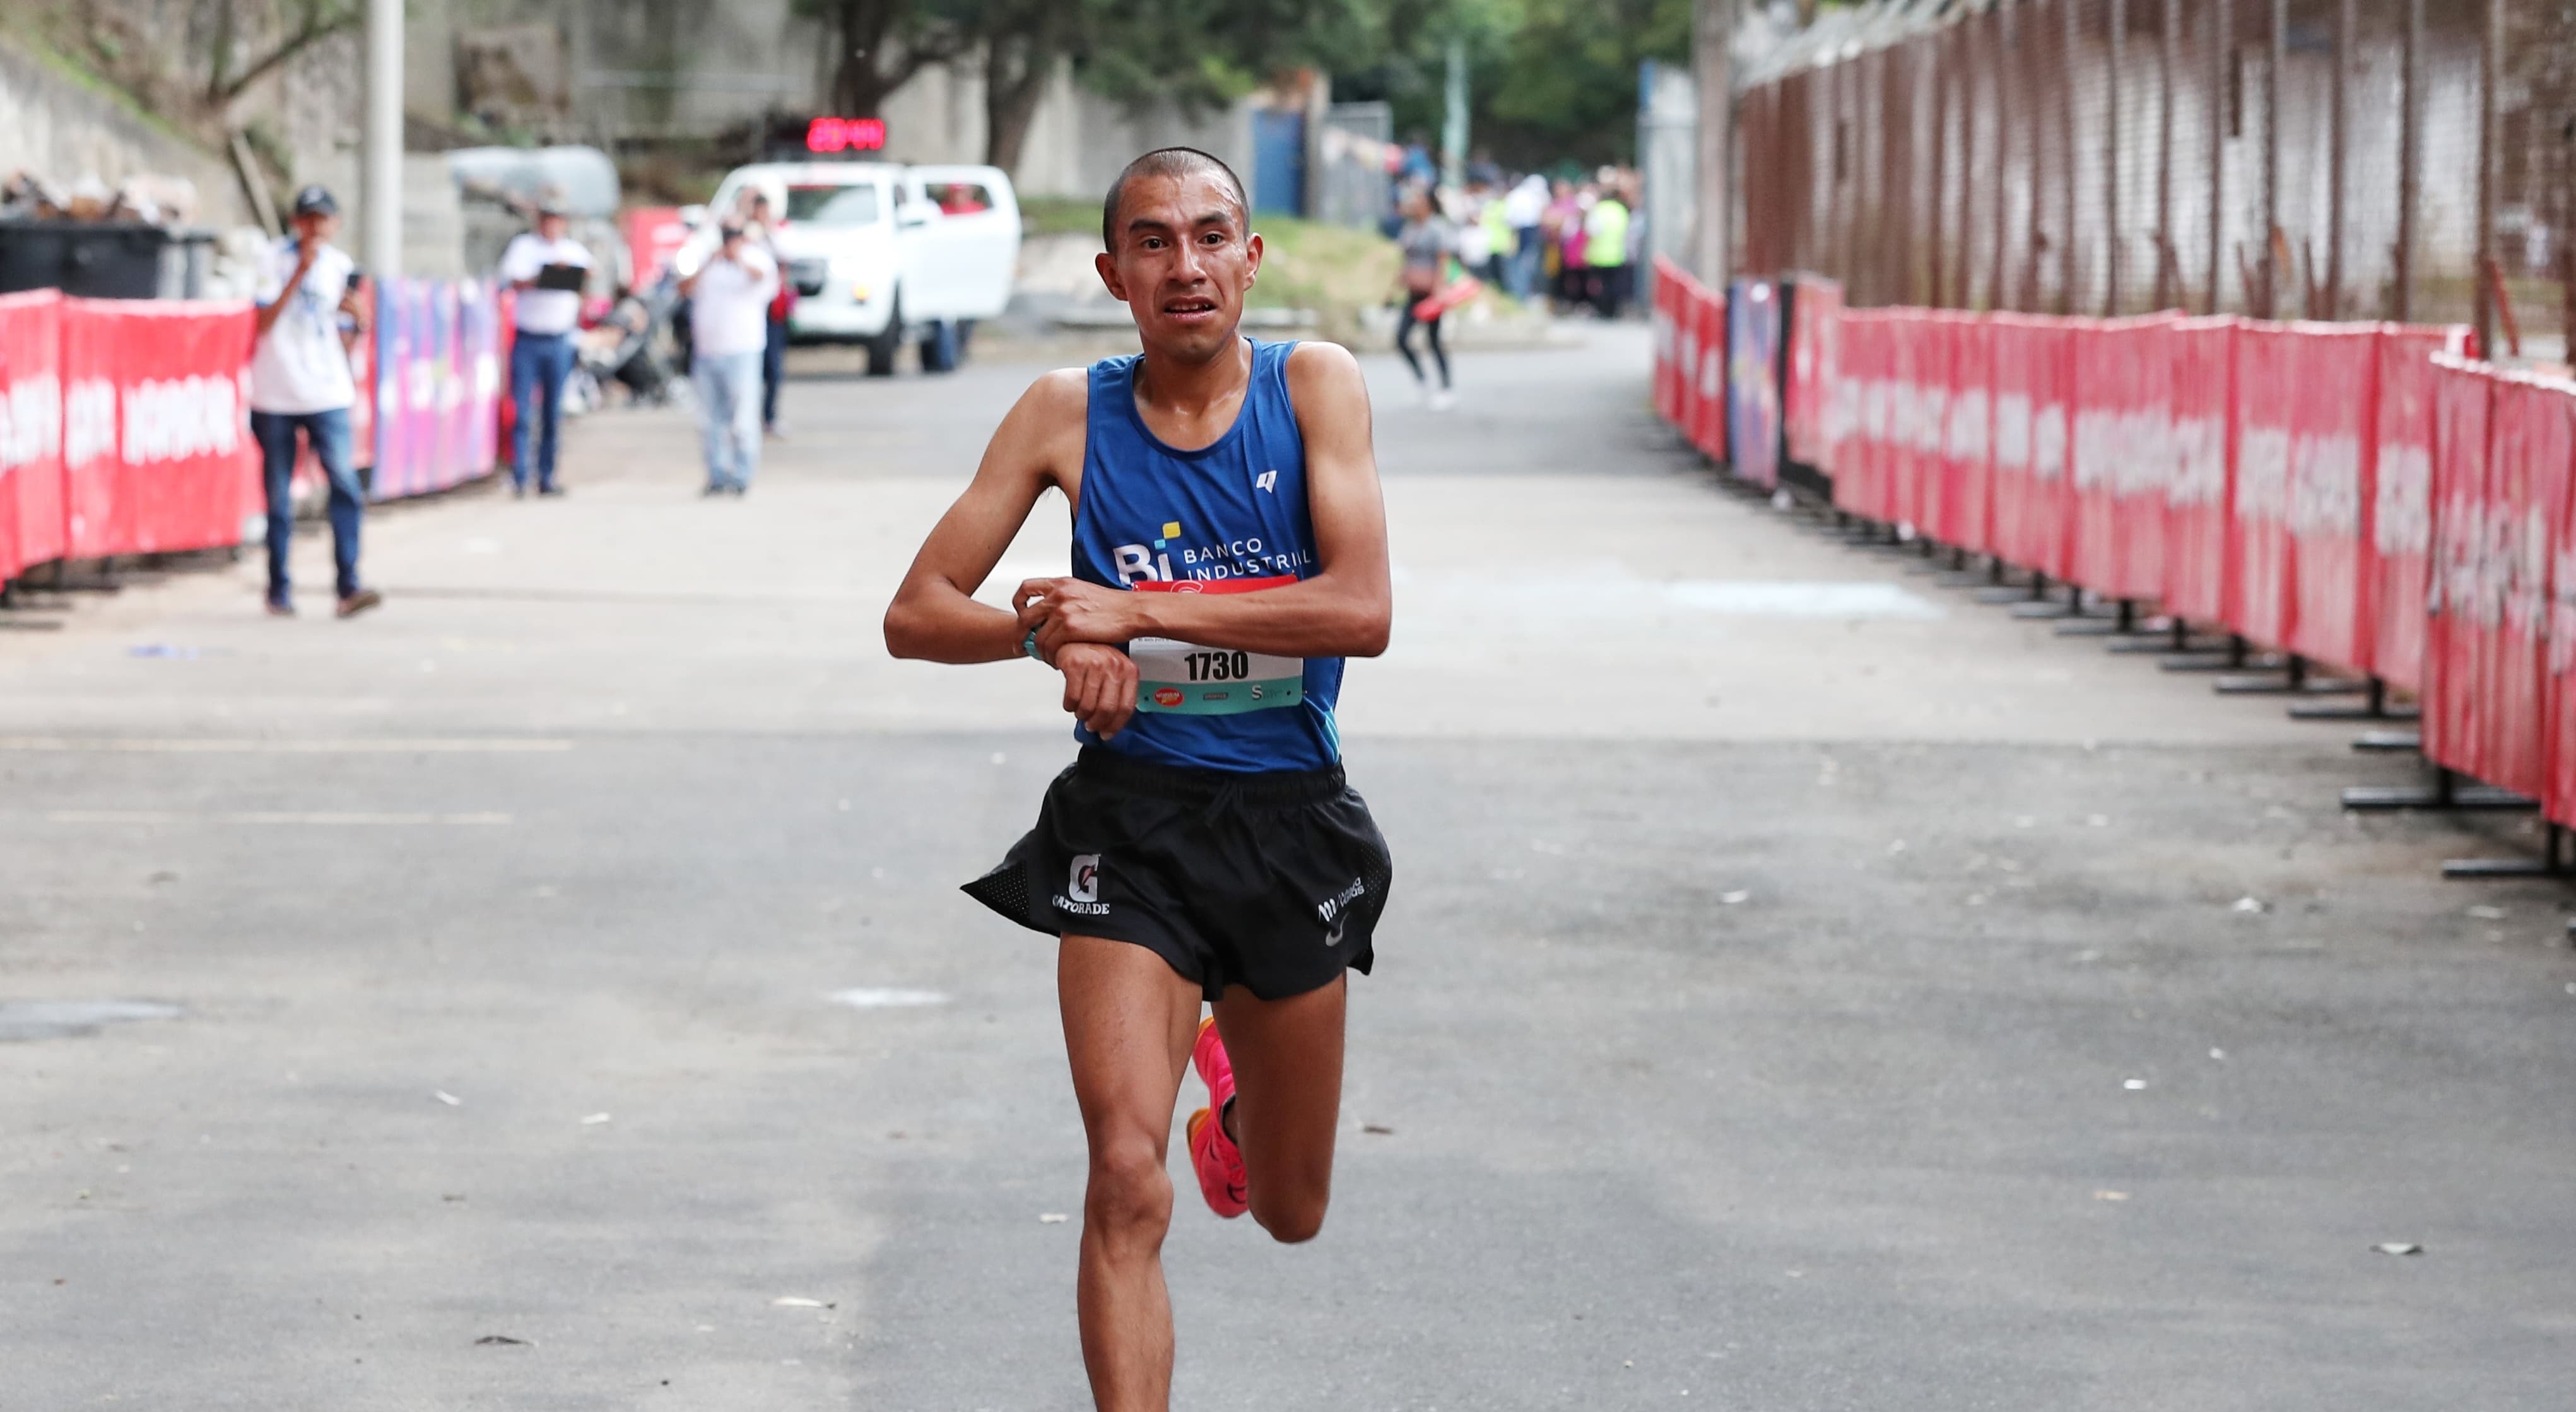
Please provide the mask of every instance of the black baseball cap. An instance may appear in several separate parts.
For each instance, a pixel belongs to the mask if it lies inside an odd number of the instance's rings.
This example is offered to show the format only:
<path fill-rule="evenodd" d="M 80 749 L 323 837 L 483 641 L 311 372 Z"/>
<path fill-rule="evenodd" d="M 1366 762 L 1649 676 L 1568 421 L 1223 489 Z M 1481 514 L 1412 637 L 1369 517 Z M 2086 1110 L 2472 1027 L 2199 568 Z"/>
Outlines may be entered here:
<path fill-rule="evenodd" d="M 311 215 L 337 215 L 338 211 L 336 200 L 327 188 L 318 184 L 304 186 L 297 193 L 293 202 L 293 214 L 299 217 Z"/>

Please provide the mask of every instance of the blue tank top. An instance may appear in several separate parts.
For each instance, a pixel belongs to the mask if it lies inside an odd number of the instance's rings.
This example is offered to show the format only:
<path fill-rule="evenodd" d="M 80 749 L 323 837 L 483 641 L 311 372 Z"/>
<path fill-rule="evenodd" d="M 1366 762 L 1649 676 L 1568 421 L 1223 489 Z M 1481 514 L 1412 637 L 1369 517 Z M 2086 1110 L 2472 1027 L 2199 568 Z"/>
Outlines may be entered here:
<path fill-rule="evenodd" d="M 1306 485 L 1304 449 L 1287 383 L 1286 364 L 1294 345 L 1251 341 L 1251 381 L 1234 424 L 1210 446 L 1192 452 L 1171 448 L 1146 428 L 1133 395 L 1136 355 L 1103 360 L 1089 368 L 1086 449 L 1073 529 L 1072 570 L 1083 581 L 1136 591 L 1234 592 L 1302 580 L 1319 571 Z M 1150 639 L 1129 645 L 1140 666 L 1140 708 L 1125 728 L 1106 742 L 1078 724 L 1077 739 L 1124 754 L 1174 766 L 1236 772 L 1319 769 L 1339 762 L 1333 713 L 1344 668 L 1342 658 L 1288 659 Z"/>

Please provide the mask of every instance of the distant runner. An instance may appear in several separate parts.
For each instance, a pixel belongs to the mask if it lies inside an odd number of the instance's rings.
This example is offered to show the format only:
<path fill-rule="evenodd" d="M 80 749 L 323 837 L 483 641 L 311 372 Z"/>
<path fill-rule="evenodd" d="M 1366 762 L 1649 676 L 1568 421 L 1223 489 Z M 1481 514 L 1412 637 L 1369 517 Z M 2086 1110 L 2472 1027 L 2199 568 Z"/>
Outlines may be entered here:
<path fill-rule="evenodd" d="M 1056 937 L 1062 1024 L 1090 1153 L 1078 1285 L 1082 1351 L 1098 1408 L 1152 1412 L 1168 1407 L 1175 1337 L 1159 1255 L 1173 1204 L 1165 1163 L 1174 1098 L 1193 1065 L 1209 1092 L 1186 1130 L 1203 1197 L 1221 1217 L 1250 1213 L 1277 1241 L 1303 1242 L 1320 1231 L 1329 1195 L 1341 1084 L 1347 969 L 1368 970 L 1393 867 L 1364 801 L 1344 783 L 1333 712 L 1346 657 L 1381 653 L 1390 634 L 1391 583 L 1368 400 L 1356 360 L 1338 345 L 1253 343 L 1236 330 L 1262 255 L 1239 177 L 1207 153 L 1169 147 L 1134 160 L 1107 193 L 1098 270 L 1111 293 L 1130 304 L 1145 352 L 1042 376 L 1002 421 L 971 484 L 927 539 L 888 612 L 885 636 L 894 655 L 968 664 L 1032 656 L 1059 673 L 1081 753 L 1047 790 L 1036 828 L 967 892 L 1013 921 Z M 1072 576 L 1022 582 L 1008 611 L 972 601 L 1042 494 L 1052 486 L 1073 503 Z"/>

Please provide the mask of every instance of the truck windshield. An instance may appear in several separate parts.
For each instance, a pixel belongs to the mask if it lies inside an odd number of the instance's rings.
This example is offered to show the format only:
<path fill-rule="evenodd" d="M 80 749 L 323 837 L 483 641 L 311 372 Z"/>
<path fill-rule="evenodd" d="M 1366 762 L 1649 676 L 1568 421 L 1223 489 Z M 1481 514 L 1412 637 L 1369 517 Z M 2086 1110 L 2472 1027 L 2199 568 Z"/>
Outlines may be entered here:
<path fill-rule="evenodd" d="M 827 227 L 867 225 L 880 220 L 878 191 L 874 185 L 831 185 L 827 186 L 790 186 L 786 193 L 786 217 L 789 222 Z"/>

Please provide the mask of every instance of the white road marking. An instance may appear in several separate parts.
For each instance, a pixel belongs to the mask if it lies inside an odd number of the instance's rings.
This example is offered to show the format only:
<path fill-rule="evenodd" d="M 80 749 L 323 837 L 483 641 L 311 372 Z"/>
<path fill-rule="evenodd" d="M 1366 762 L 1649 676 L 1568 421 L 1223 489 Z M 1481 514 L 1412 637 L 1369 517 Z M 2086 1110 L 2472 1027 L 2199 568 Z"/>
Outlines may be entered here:
<path fill-rule="evenodd" d="M 0 751 L 59 752 L 166 753 L 400 754 L 409 753 L 476 754 L 562 753 L 574 749 L 574 742 L 566 739 L 520 738 L 299 738 L 0 736 Z"/>
<path fill-rule="evenodd" d="M 861 987 L 831 992 L 826 998 L 835 1003 L 857 1008 L 901 1008 L 934 1006 L 949 1003 L 950 997 L 942 992 L 918 989 Z"/>
<path fill-rule="evenodd" d="M 230 825 L 415 826 L 499 826 L 512 824 L 514 816 L 503 812 L 434 813 L 424 812 L 288 811 L 225 811 L 201 812 L 136 810 L 60 810 L 47 813 L 48 822 L 60 824 L 144 825 L 222 824 Z"/>

